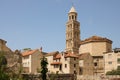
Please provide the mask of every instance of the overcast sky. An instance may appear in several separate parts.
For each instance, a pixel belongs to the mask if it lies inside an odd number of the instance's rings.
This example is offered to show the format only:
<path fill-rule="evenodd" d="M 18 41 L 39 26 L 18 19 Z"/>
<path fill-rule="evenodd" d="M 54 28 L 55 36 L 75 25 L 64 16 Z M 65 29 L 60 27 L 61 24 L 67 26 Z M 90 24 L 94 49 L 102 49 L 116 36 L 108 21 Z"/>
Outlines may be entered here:
<path fill-rule="evenodd" d="M 60 51 L 60 52 L 65 50 L 65 37 L 66 23 L 68 19 L 68 13 L 73 4 L 78 14 L 78 21 L 80 22 L 81 40 L 83 40 L 90 37 L 94 35 L 105 37 L 112 40 L 113 42 L 113 48 L 118 47 L 120 47 L 120 0 L 0 0 L 0 38 L 6 40 L 7 42 L 7 46 L 13 50 L 18 49 L 20 50 L 26 48 L 30 48 L 34 49 L 38 48 L 43 47 L 43 51 L 48 52 L 56 51 Z"/>

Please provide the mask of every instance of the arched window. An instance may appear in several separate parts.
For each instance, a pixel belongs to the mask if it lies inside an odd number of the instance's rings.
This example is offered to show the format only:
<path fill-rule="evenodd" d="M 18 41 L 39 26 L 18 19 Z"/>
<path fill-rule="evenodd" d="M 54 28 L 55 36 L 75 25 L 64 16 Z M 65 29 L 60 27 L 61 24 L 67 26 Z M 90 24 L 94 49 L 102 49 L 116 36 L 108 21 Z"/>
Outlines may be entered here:
<path fill-rule="evenodd" d="M 72 19 L 74 19 L 74 16 L 72 14 Z"/>
<path fill-rule="evenodd" d="M 69 20 L 71 20 L 71 16 L 69 16 Z"/>
<path fill-rule="evenodd" d="M 76 17 L 75 15 L 75 19 L 76 21 Z"/>

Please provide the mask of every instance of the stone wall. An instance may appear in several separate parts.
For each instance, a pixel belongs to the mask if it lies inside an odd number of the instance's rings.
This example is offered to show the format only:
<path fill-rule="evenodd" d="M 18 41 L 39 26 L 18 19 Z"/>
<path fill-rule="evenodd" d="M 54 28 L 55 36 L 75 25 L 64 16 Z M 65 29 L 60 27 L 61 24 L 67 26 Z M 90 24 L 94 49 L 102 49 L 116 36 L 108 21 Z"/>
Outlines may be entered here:
<path fill-rule="evenodd" d="M 75 80 L 75 78 L 74 74 L 48 74 L 47 76 L 47 80 Z M 42 80 L 41 77 L 41 75 L 39 74 L 22 74 L 24 79 L 29 80 Z"/>
<path fill-rule="evenodd" d="M 77 75 L 77 80 L 120 80 L 120 75 L 89 75 L 83 76 Z"/>

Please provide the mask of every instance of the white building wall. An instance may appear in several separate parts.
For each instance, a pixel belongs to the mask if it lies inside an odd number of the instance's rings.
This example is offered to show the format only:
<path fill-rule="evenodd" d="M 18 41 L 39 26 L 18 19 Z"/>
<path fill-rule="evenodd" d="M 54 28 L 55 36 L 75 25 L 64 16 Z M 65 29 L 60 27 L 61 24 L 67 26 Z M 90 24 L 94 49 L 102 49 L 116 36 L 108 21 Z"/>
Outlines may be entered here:
<path fill-rule="evenodd" d="M 32 64 L 31 66 L 32 61 L 31 63 L 32 59 L 31 61 L 31 55 L 29 55 L 29 60 L 28 58 L 29 64 L 29 70 L 30 74 L 31 72 L 32 66 L 31 68 Z"/>
<path fill-rule="evenodd" d="M 70 63 L 69 65 L 70 61 L 70 58 L 65 58 L 64 55 L 64 53 L 61 58 L 62 66 L 62 72 L 65 73 L 70 73 Z M 64 66 L 67 65 L 67 67 Z"/>
<path fill-rule="evenodd" d="M 48 67 L 47 65 L 48 69 L 49 72 L 53 72 L 54 70 L 53 66 L 54 68 L 54 66 L 50 64 L 53 62 L 53 56 L 48 56 L 46 57 L 48 62 Z"/>
<path fill-rule="evenodd" d="M 29 69 L 29 74 L 31 71 L 31 55 L 23 57 L 22 56 L 22 61 L 23 67 L 28 67 Z"/>
<path fill-rule="evenodd" d="M 119 65 L 120 67 L 120 63 L 118 63 L 117 59 L 120 58 L 120 51 L 119 53 L 109 52 L 111 53 L 105 53 L 104 56 L 105 67 L 104 65 L 105 69 L 104 71 L 106 75 L 106 72 L 113 70 L 116 70 Z"/>

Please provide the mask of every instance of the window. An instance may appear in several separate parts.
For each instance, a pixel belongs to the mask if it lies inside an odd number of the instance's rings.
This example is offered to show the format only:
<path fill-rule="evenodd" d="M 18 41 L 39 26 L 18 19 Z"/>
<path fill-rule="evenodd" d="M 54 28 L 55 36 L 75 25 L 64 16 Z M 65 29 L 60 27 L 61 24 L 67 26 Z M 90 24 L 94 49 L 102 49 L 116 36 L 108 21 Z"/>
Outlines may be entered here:
<path fill-rule="evenodd" d="M 71 20 L 71 16 L 69 16 L 69 20 Z"/>
<path fill-rule="evenodd" d="M 60 63 L 60 59 L 59 57 L 59 61 Z"/>
<path fill-rule="evenodd" d="M 74 16 L 72 14 L 72 19 L 74 19 Z"/>
<path fill-rule="evenodd" d="M 117 60 L 117 64 L 118 62 L 120 65 L 120 58 L 118 58 Z"/>
<path fill-rule="evenodd" d="M 111 59 L 112 55 L 113 54 L 108 54 L 108 58 Z"/>
<path fill-rule="evenodd" d="M 58 65 L 54 65 L 54 68 L 58 68 Z"/>
<path fill-rule="evenodd" d="M 96 63 L 95 61 L 94 66 L 97 66 L 97 62 Z"/>
<path fill-rule="evenodd" d="M 76 66 L 76 64 L 74 64 L 74 69 Z"/>
<path fill-rule="evenodd" d="M 67 61 L 67 58 L 65 58 L 65 61 Z"/>
<path fill-rule="evenodd" d="M 75 15 L 75 19 L 76 21 L 76 17 Z"/>
<path fill-rule="evenodd" d="M 78 74 L 77 73 L 74 69 L 74 74 Z"/>
<path fill-rule="evenodd" d="M 59 70 L 62 70 L 62 65 L 60 65 Z"/>
<path fill-rule="evenodd" d="M 79 71 L 79 75 L 82 75 L 83 74 L 83 70 L 80 66 Z"/>
<path fill-rule="evenodd" d="M 108 64 L 112 64 L 111 60 L 110 62 L 109 60 Z"/>
<path fill-rule="evenodd" d="M 73 59 L 76 60 L 76 58 Z"/>
<path fill-rule="evenodd" d="M 117 70 L 120 70 L 120 66 L 117 66 Z"/>
<path fill-rule="evenodd" d="M 65 64 L 65 68 L 67 68 L 67 64 Z"/>

